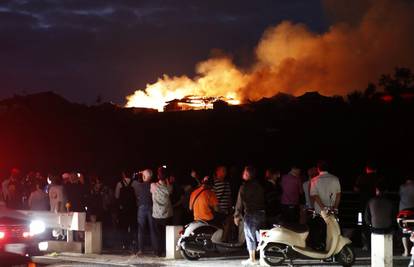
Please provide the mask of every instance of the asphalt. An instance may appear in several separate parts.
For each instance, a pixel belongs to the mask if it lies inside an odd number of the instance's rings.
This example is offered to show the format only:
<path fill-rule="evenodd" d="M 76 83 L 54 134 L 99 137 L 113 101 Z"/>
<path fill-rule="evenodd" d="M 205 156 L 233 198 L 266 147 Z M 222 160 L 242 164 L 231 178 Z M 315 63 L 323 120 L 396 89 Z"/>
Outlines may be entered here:
<path fill-rule="evenodd" d="M 167 266 L 188 267 L 193 267 L 197 266 L 204 267 L 241 267 L 241 260 L 245 259 L 247 256 L 234 256 L 215 258 L 204 258 L 197 261 L 178 260 L 174 260 L 151 256 L 150 255 L 140 256 L 139 257 L 133 254 L 122 255 L 116 254 L 105 254 L 97 255 L 91 254 L 65 253 L 55 254 L 51 254 L 42 256 L 34 257 L 33 261 L 37 263 L 41 266 L 51 266 L 55 267 L 72 266 L 136 266 L 159 267 Z M 299 259 L 294 261 L 294 266 L 341 266 L 334 263 L 321 262 L 317 260 L 307 260 Z M 370 258 L 367 252 L 360 251 L 356 251 L 357 257 L 354 266 L 370 266 Z M 394 256 L 393 267 L 408 266 L 410 258 L 401 256 Z"/>

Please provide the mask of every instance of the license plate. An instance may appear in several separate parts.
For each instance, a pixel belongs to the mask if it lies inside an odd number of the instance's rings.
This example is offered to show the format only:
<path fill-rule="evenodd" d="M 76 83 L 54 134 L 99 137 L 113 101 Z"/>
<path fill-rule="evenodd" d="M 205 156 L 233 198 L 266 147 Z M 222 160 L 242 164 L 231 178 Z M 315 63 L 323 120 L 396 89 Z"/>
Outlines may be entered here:
<path fill-rule="evenodd" d="M 4 248 L 5 251 L 11 253 L 24 255 L 26 252 L 26 246 L 25 244 L 21 244 L 17 243 L 18 244 L 6 244 Z"/>

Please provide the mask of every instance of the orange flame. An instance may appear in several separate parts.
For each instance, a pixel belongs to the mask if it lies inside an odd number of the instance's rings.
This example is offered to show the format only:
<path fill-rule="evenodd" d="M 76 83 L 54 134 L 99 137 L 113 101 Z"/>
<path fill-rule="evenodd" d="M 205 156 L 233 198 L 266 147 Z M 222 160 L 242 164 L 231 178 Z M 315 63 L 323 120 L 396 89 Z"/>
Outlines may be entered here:
<path fill-rule="evenodd" d="M 133 94 L 127 97 L 128 102 L 126 107 L 138 107 L 155 108 L 162 112 L 167 102 L 176 99 L 181 99 L 189 95 L 216 97 L 222 97 L 229 100 L 229 104 L 238 104 L 241 102 L 239 90 L 247 84 L 247 80 L 244 74 L 227 58 L 210 59 L 197 65 L 197 74 L 199 75 L 192 80 L 186 76 L 176 77 L 170 77 L 166 74 L 155 83 L 147 85 L 146 91 L 138 90 Z"/>

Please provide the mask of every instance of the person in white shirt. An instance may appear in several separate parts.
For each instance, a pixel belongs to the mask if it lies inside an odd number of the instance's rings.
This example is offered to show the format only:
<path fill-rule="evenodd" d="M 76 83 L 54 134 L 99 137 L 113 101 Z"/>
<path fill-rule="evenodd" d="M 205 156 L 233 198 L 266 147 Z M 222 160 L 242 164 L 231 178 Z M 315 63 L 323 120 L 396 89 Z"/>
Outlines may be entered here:
<path fill-rule="evenodd" d="M 56 176 L 52 176 L 51 178 L 51 182 L 52 182 L 48 190 L 50 207 L 50 211 L 56 213 L 61 212 L 65 212 L 65 207 L 66 199 L 63 186 L 61 185 L 61 181 L 60 177 Z M 53 229 L 52 234 L 55 238 L 63 240 L 65 236 L 64 232 L 62 229 L 56 228 L 58 229 Z"/>
<path fill-rule="evenodd" d="M 317 167 L 319 175 L 311 179 L 310 192 L 310 197 L 316 212 L 319 213 L 326 208 L 329 208 L 337 210 L 339 206 L 341 195 L 341 189 L 338 177 L 333 175 L 328 172 L 328 164 L 324 161 L 318 161 Z M 326 223 L 319 217 L 317 217 L 309 222 L 309 226 L 311 230 L 309 235 L 310 241 L 316 249 L 324 250 L 326 245 Z"/>
<path fill-rule="evenodd" d="M 44 182 L 39 180 L 35 182 L 35 188 L 31 193 L 28 200 L 28 203 L 30 210 L 49 210 L 49 207 L 50 203 L 48 194 L 43 191 L 44 186 Z"/>
<path fill-rule="evenodd" d="M 52 183 L 50 186 L 48 191 L 49 195 L 50 207 L 50 211 L 55 213 L 60 212 L 64 212 L 65 210 L 65 198 L 63 186 L 61 184 L 59 177 L 55 176 L 53 177 L 52 178 Z"/>
<path fill-rule="evenodd" d="M 338 177 L 331 174 L 327 171 L 329 165 L 324 161 L 318 161 L 318 169 L 319 175 L 311 179 L 310 193 L 311 201 L 313 201 L 315 210 L 318 213 L 325 208 L 329 208 L 338 209 L 341 197 L 341 188 L 340 183 Z"/>

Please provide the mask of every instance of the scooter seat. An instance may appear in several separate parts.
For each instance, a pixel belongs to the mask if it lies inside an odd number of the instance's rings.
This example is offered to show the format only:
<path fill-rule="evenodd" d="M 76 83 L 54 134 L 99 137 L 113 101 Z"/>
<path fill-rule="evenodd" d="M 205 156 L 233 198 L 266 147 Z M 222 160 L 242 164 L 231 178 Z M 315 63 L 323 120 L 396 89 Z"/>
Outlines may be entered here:
<path fill-rule="evenodd" d="M 304 224 L 294 223 L 285 223 L 281 225 L 281 226 L 297 233 L 304 233 L 309 231 L 309 230 L 308 226 Z"/>

